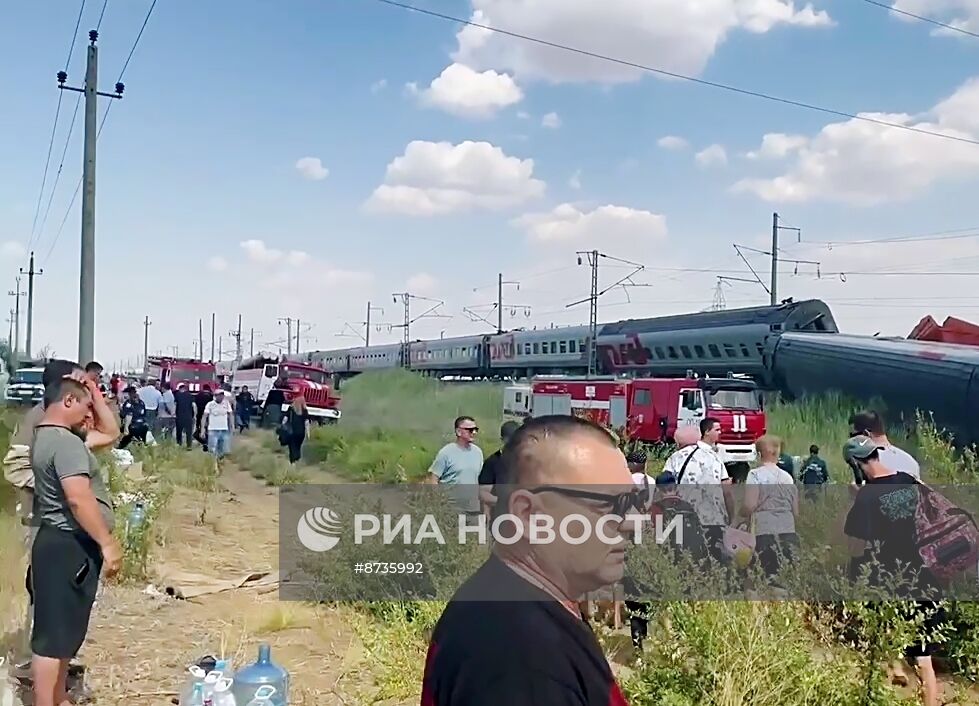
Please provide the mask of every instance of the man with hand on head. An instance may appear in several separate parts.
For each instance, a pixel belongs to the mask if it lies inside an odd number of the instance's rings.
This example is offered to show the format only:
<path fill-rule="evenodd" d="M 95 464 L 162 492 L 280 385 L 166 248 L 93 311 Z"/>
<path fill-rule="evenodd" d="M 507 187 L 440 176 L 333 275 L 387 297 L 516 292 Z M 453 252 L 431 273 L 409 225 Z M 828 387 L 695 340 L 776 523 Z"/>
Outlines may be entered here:
<path fill-rule="evenodd" d="M 68 702 L 66 684 L 69 661 L 76 655 L 84 641 L 103 566 L 109 577 L 121 568 L 122 549 L 112 534 L 113 514 L 110 499 L 97 462 L 88 446 L 105 442 L 101 432 L 95 430 L 96 418 L 108 411 L 101 393 L 90 379 L 66 378 L 46 389 L 44 415 L 35 431 L 32 458 L 35 486 L 33 513 L 38 529 L 31 553 L 32 577 L 35 611 L 31 638 L 34 706 L 62 706 Z"/>

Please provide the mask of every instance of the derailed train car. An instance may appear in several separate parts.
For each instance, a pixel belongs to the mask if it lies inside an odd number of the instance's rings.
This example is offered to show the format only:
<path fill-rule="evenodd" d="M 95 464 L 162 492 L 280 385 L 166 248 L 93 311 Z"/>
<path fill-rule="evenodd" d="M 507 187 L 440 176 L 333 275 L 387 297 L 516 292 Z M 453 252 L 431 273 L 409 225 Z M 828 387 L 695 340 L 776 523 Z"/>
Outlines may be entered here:
<path fill-rule="evenodd" d="M 959 443 L 975 443 L 979 437 L 979 348 L 961 345 L 853 335 L 786 332 L 773 341 L 770 354 L 774 387 L 790 398 L 836 391 L 853 398 L 867 400 L 880 399 L 887 407 L 888 417 L 896 421 L 900 415 L 908 422 L 913 421 L 916 411 L 933 414 L 936 424 L 952 432 Z"/>

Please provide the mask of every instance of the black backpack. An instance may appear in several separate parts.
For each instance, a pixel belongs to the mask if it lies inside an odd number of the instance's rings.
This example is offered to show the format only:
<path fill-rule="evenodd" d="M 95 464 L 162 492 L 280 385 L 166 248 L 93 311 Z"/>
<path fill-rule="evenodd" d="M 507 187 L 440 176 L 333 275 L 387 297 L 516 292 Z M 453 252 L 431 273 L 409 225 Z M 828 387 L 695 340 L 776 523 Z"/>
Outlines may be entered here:
<path fill-rule="evenodd" d="M 676 556 L 682 552 L 697 563 L 707 557 L 707 547 L 702 526 L 695 509 L 691 504 L 677 496 L 667 496 L 655 502 L 653 507 L 659 510 L 658 514 L 662 516 L 661 525 L 665 530 L 677 517 L 682 528 L 682 544 L 674 544 L 674 534 L 669 535 L 668 541 Z"/>

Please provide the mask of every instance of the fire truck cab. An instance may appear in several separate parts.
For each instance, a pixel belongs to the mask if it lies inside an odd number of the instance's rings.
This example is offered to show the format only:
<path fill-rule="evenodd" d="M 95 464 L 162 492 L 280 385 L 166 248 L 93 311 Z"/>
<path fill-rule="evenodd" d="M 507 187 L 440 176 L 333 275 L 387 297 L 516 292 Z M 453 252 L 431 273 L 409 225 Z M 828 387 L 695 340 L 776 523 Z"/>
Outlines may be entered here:
<path fill-rule="evenodd" d="M 160 357 L 149 356 L 144 369 L 144 378 L 158 380 L 162 383 L 169 382 L 174 391 L 182 383 L 187 385 L 189 392 L 199 392 L 206 383 L 213 390 L 216 382 L 215 364 L 190 358 Z"/>
<path fill-rule="evenodd" d="M 631 438 L 652 444 L 671 441 L 680 426 L 697 425 L 707 416 L 715 418 L 721 423 L 722 432 L 717 452 L 724 463 L 750 463 L 756 460 L 755 441 L 766 432 L 766 420 L 759 391 L 753 381 L 733 378 L 577 378 L 564 377 L 560 378 L 535 378 L 532 383 L 531 415 L 536 416 L 551 414 L 571 414 L 587 417 L 613 429 L 625 429 Z"/>
<path fill-rule="evenodd" d="M 300 394 L 305 398 L 309 415 L 314 420 L 322 422 L 337 422 L 342 414 L 339 408 L 340 398 L 333 393 L 330 374 L 319 366 L 291 361 L 280 361 L 276 358 L 259 356 L 242 361 L 233 374 L 232 386 L 236 389 L 246 385 L 254 396 L 263 419 L 267 418 L 271 406 L 276 407 L 273 423 L 287 410 L 294 397 Z"/>

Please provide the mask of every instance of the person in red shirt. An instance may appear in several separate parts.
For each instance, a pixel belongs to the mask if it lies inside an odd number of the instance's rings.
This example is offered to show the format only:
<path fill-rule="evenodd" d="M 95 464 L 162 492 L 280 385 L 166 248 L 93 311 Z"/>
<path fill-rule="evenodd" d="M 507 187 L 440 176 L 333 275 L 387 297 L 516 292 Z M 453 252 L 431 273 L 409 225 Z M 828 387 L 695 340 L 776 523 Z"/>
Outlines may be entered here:
<path fill-rule="evenodd" d="M 521 533 L 514 543 L 495 542 L 491 557 L 452 597 L 432 634 L 424 675 L 420 706 L 627 706 L 596 637 L 579 613 L 576 601 L 587 593 L 622 580 L 629 523 L 621 521 L 626 514 L 648 510 L 649 490 L 634 486 L 624 457 L 607 431 L 591 422 L 571 416 L 545 416 L 532 419 L 513 434 L 503 451 L 494 512 L 496 517 L 507 515 L 508 523 L 497 533 L 512 541 L 519 525 Z M 605 539 L 622 539 L 614 543 L 601 540 L 594 532 L 584 543 L 574 545 L 558 540 L 534 544 L 529 540 L 532 517 L 550 516 L 558 529 L 563 518 L 576 514 L 595 523 L 609 515 L 600 531 Z M 580 536 L 580 526 L 568 535 Z"/>

